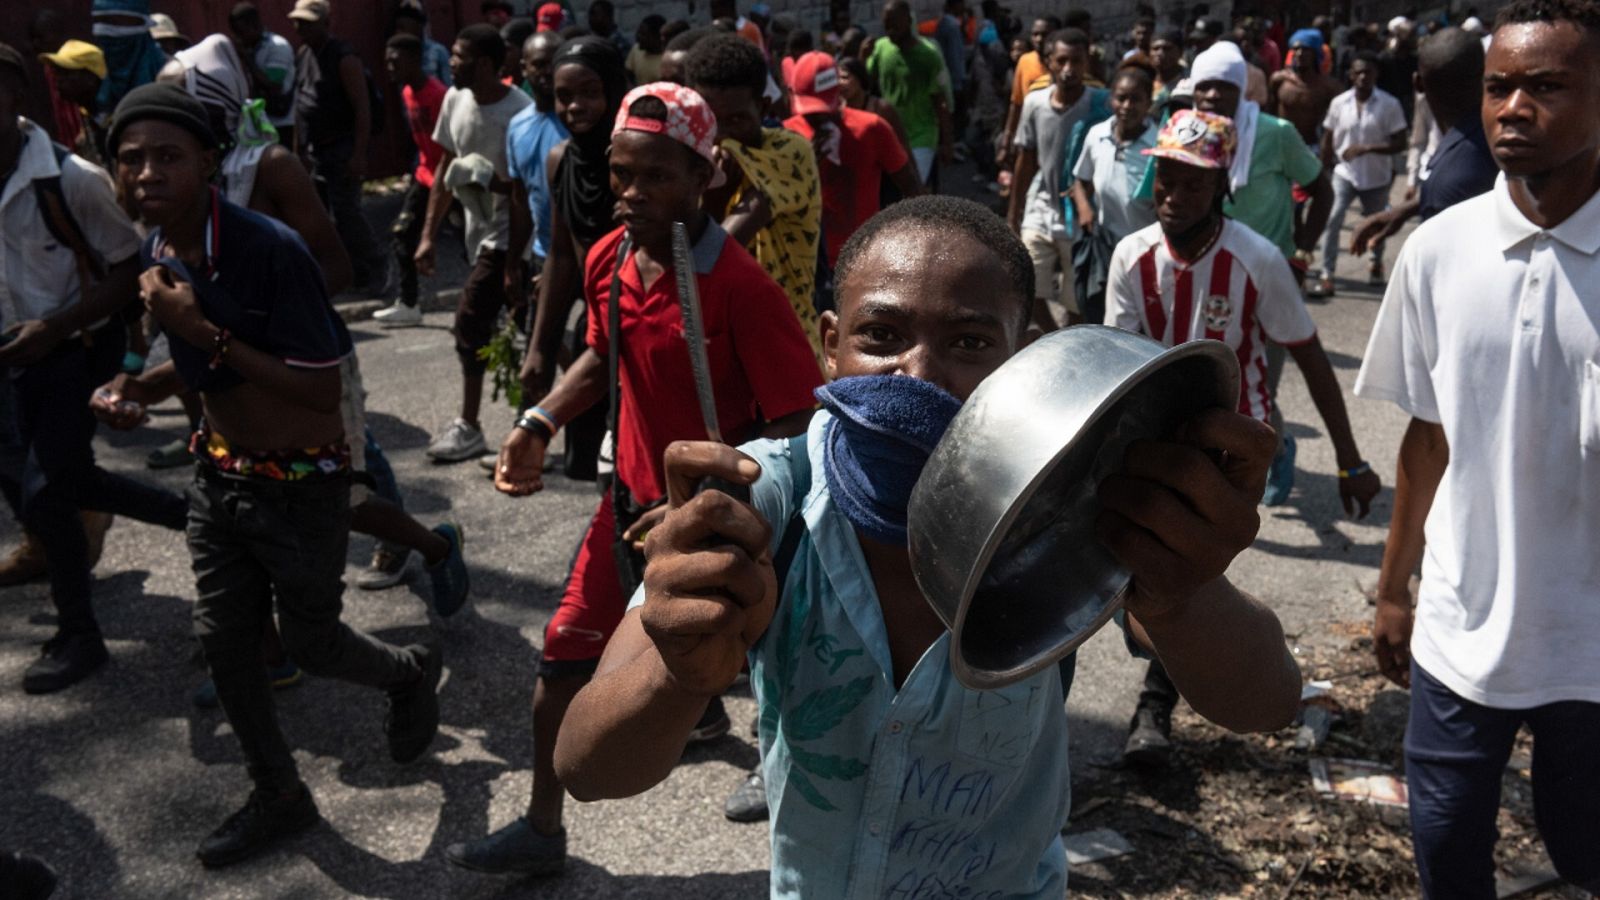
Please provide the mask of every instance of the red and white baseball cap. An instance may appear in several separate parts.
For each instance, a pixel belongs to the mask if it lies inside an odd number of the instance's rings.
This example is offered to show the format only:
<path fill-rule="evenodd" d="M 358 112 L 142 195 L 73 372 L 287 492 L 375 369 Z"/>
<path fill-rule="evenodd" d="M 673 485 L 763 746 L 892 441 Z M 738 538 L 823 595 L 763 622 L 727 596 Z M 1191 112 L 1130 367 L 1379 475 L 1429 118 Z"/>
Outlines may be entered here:
<path fill-rule="evenodd" d="M 551 2 L 539 6 L 536 13 L 537 31 L 558 31 L 562 29 L 564 22 L 565 12 L 559 3 Z"/>
<path fill-rule="evenodd" d="M 717 126 L 715 115 L 702 96 L 690 88 L 671 82 L 656 82 L 635 87 L 623 99 L 615 120 L 612 136 L 624 131 L 636 131 L 665 136 L 686 146 L 712 164 L 714 174 L 709 187 L 720 187 L 726 179 L 715 157 Z M 648 97 L 660 100 L 666 108 L 666 119 L 632 115 L 631 110 L 636 102 Z"/>
<path fill-rule="evenodd" d="M 787 74 L 791 93 L 791 108 L 794 114 L 803 115 L 836 112 L 840 106 L 838 70 L 832 55 L 819 51 L 812 51 L 804 54 L 794 61 Z"/>

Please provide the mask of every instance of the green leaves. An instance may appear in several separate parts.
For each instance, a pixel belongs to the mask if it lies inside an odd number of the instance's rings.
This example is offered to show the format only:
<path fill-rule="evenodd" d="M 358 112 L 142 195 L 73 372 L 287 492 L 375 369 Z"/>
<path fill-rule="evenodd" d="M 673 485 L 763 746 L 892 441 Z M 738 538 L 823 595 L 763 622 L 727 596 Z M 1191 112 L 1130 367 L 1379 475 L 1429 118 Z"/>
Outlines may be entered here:
<path fill-rule="evenodd" d="M 810 693 L 788 714 L 789 726 L 786 732 L 791 741 L 815 740 L 821 737 L 840 723 L 871 691 L 874 679 L 869 676 L 863 676 L 843 685 L 836 685 Z"/>
<path fill-rule="evenodd" d="M 797 764 L 819 777 L 834 780 L 849 780 L 862 776 L 867 768 L 867 763 L 858 759 L 846 758 L 835 755 L 813 753 L 790 744 L 790 754 Z"/>
<path fill-rule="evenodd" d="M 801 768 L 791 768 L 786 776 L 788 785 L 794 787 L 797 792 L 816 808 L 825 812 L 837 811 L 837 807 L 828 800 L 804 774 Z"/>
<path fill-rule="evenodd" d="M 523 403 L 522 389 L 520 376 L 523 358 L 523 348 L 520 334 L 514 323 L 508 322 L 490 341 L 487 345 L 477 351 L 477 357 L 485 361 L 492 380 L 492 401 L 498 401 L 503 392 L 512 408 L 521 411 Z"/>

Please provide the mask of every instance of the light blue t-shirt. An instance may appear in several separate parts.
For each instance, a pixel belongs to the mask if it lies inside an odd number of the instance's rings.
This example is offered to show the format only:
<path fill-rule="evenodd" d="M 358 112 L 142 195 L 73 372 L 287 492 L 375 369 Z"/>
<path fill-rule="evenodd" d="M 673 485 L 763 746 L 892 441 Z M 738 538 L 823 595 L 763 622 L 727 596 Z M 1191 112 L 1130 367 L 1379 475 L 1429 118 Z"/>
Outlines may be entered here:
<path fill-rule="evenodd" d="M 546 170 L 546 160 L 551 149 L 569 137 L 567 130 L 554 113 L 540 111 L 535 104 L 530 104 L 510 120 L 507 131 L 507 165 L 509 177 L 524 182 L 535 227 L 533 239 L 533 254 L 542 259 L 548 256 L 551 239 L 551 198 Z"/>
<path fill-rule="evenodd" d="M 806 530 L 790 567 L 775 617 L 750 654 L 751 681 L 760 709 L 759 732 L 771 823 L 771 896 L 910 900 L 917 897 L 1060 898 L 1065 893 L 1066 861 L 1059 834 L 1070 809 L 1066 722 L 1060 680 L 1054 667 L 1002 690 L 981 692 L 964 688 L 949 669 L 949 633 L 935 641 L 896 692 L 888 639 L 873 580 L 854 530 L 830 498 L 823 472 L 822 429 L 831 416 L 825 411 L 814 416 L 806 437 L 812 481 L 801 508 Z M 752 490 L 753 504 L 773 526 L 775 551 L 794 505 L 788 441 L 760 440 L 740 447 L 761 465 L 764 473 Z"/>

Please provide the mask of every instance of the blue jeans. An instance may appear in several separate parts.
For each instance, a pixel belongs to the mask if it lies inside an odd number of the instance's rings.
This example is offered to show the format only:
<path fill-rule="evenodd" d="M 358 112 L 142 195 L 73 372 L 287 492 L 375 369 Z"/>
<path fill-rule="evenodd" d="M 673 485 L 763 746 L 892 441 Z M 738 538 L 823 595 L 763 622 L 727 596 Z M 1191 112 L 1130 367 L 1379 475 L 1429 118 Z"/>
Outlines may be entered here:
<path fill-rule="evenodd" d="M 187 505 L 178 494 L 106 472 L 95 464 L 92 443 L 96 422 L 87 405 L 93 389 L 115 371 L 124 351 L 120 326 L 99 331 L 90 347 L 77 338 L 64 342 L 35 364 L 12 370 L 8 422 L 0 430 L 0 481 L 0 489 L 19 520 L 42 545 L 48 559 L 52 598 L 57 608 L 59 632 L 66 634 L 98 634 L 90 600 L 92 579 L 88 563 L 88 544 L 80 514 L 81 509 L 103 511 L 178 530 L 185 528 Z"/>
<path fill-rule="evenodd" d="M 1406 774 L 1409 786 L 1412 839 L 1425 897 L 1470 900 L 1495 897 L 1493 850 L 1498 834 L 1495 824 L 1500 798 L 1502 775 L 1519 728 L 1526 723 L 1534 735 L 1532 782 L 1536 822 L 1556 871 L 1565 879 L 1590 892 L 1600 892 L 1600 702 L 1562 701 L 1528 709 L 1493 709 L 1461 698 L 1413 662 L 1410 718 L 1405 740 Z"/>
<path fill-rule="evenodd" d="M 392 503 L 397 507 L 404 509 L 404 503 L 399 491 L 396 479 L 391 466 L 369 426 L 364 433 L 364 451 L 366 471 L 373 478 L 375 495 Z"/>
<path fill-rule="evenodd" d="M 1390 184 L 1386 184 L 1366 190 L 1358 190 L 1352 182 L 1336 174 L 1332 178 L 1334 197 L 1332 211 L 1324 234 L 1322 263 L 1324 275 L 1329 278 L 1333 278 L 1340 251 L 1341 234 L 1348 210 L 1355 201 L 1359 200 L 1364 217 L 1389 209 Z M 1385 245 L 1384 241 L 1378 241 L 1371 250 L 1373 264 L 1382 265 Z"/>

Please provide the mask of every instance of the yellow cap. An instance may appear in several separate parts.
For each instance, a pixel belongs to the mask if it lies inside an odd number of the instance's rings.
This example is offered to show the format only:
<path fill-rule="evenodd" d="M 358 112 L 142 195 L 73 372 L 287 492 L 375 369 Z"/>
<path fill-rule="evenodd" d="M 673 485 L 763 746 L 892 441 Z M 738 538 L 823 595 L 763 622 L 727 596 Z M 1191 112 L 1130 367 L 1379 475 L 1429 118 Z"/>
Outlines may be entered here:
<path fill-rule="evenodd" d="M 39 58 L 60 68 L 90 71 L 100 78 L 105 79 L 108 70 L 103 52 L 94 44 L 78 40 L 67 40 L 56 53 L 40 53 Z"/>

